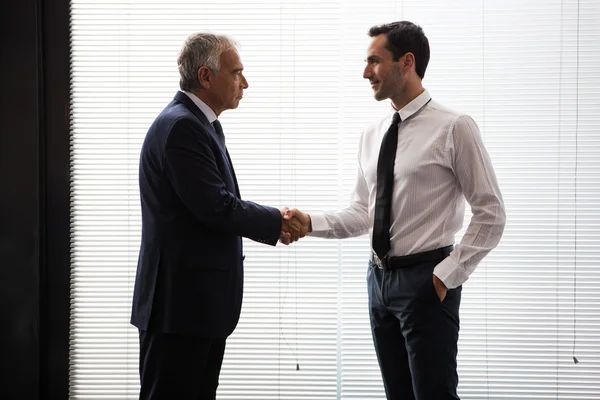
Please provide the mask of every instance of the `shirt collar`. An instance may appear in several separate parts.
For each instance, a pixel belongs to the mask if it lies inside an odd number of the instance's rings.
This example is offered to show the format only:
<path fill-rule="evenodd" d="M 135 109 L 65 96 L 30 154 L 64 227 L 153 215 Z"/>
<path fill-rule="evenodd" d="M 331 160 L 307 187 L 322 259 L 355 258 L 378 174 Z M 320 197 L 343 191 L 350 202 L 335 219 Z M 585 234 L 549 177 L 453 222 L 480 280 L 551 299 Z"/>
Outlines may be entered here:
<path fill-rule="evenodd" d="M 188 91 L 182 91 L 183 93 L 187 95 L 202 112 L 206 117 L 211 124 L 217 119 L 217 117 L 213 110 L 205 103 L 192 93 Z"/>
<path fill-rule="evenodd" d="M 432 99 L 428 91 L 425 89 L 422 93 L 401 109 L 398 111 L 400 115 L 402 121 L 404 121 L 410 117 L 418 111 Z M 396 112 L 392 105 L 391 107 L 392 111 Z"/>

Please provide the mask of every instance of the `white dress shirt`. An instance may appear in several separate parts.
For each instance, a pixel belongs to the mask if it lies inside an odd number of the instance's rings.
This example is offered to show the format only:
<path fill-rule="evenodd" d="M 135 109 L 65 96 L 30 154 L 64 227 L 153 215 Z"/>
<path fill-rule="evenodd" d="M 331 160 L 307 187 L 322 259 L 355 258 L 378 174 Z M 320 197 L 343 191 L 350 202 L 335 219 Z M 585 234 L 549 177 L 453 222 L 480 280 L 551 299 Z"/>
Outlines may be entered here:
<path fill-rule="evenodd" d="M 427 90 L 399 111 L 400 117 L 397 152 L 394 170 L 394 183 L 390 232 L 391 244 L 390 257 L 418 253 L 454 244 L 456 233 L 463 227 L 465 204 L 465 198 L 471 206 L 473 216 L 462 239 L 449 256 L 435 267 L 434 273 L 449 289 L 457 287 L 465 282 L 484 256 L 497 246 L 504 230 L 505 212 L 502 198 L 490 159 L 481 139 L 477 125 L 470 117 L 450 110 L 433 101 Z M 361 136 L 358 157 L 359 168 L 349 207 L 336 213 L 311 214 L 313 236 L 329 238 L 348 238 L 372 232 L 377 183 L 376 171 L 381 142 L 396 110 L 392 109 L 389 115 L 367 128 Z"/>

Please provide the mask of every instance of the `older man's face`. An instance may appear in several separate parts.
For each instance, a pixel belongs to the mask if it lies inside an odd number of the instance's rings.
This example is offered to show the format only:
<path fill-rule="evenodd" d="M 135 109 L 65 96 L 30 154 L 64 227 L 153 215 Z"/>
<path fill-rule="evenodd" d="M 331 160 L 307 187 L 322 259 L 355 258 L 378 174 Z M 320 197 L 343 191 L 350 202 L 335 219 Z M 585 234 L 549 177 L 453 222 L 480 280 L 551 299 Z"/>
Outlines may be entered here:
<path fill-rule="evenodd" d="M 248 83 L 243 74 L 243 66 L 241 62 L 239 54 L 236 50 L 230 50 L 221 54 L 220 59 L 220 67 L 219 72 L 215 76 L 211 83 L 210 91 L 215 100 L 215 107 L 219 113 L 229 109 L 234 109 L 238 107 L 239 103 L 243 96 L 243 90 L 248 88 Z"/>

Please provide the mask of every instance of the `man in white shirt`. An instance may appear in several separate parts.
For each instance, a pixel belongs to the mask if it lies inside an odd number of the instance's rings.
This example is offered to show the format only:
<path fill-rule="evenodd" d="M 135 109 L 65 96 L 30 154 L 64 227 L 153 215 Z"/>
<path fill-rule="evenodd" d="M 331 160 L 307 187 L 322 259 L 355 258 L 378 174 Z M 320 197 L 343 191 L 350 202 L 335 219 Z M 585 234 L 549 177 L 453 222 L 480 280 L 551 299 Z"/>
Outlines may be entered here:
<path fill-rule="evenodd" d="M 336 213 L 307 215 L 294 208 L 288 212 L 303 221 L 304 234 L 327 238 L 346 238 L 366 234 L 371 230 L 372 252 L 367 275 L 370 318 L 374 343 L 388 400 L 435 400 L 458 399 L 457 350 L 461 288 L 482 258 L 498 245 L 504 229 L 506 212 L 490 159 L 481 139 L 477 125 L 470 117 L 447 109 L 434 101 L 422 85 L 430 54 L 429 43 L 421 28 L 411 22 L 401 21 L 371 28 L 369 34 L 372 39 L 368 52 L 363 77 L 369 80 L 376 100 L 391 99 L 390 114 L 368 127 L 360 139 L 357 179 L 349 207 Z M 466 198 L 474 214 L 462 241 L 454 247 L 454 235 L 462 228 Z"/>

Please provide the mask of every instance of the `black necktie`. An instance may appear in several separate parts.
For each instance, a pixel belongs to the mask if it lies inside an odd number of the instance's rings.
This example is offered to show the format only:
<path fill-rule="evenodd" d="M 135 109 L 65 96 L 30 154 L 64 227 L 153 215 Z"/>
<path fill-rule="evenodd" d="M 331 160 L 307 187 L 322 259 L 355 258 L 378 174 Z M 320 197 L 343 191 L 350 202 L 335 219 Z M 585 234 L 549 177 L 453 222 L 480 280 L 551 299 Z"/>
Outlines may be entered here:
<path fill-rule="evenodd" d="M 391 210 L 394 176 L 394 167 L 398 141 L 398 125 L 401 119 L 397 111 L 393 117 L 391 124 L 383 138 L 379 154 L 377 166 L 377 187 L 375 209 L 372 244 L 373 249 L 381 261 L 385 257 L 391 248 L 390 237 Z"/>
<path fill-rule="evenodd" d="M 227 159 L 235 185 L 237 195 L 241 198 L 238 184 L 237 180 L 231 159 L 226 147 L 225 143 L 225 139 L 222 127 L 217 118 L 212 124 L 217 134 L 218 138 L 222 145 L 226 155 Z"/>
<path fill-rule="evenodd" d="M 225 147 L 225 139 L 222 127 L 217 118 L 213 123 L 213 126 L 217 134 L 218 138 L 223 146 L 224 149 Z"/>

